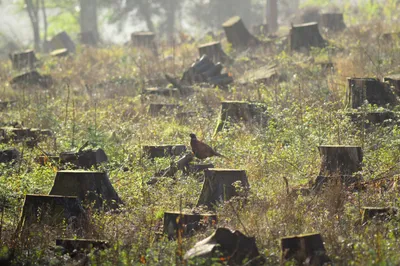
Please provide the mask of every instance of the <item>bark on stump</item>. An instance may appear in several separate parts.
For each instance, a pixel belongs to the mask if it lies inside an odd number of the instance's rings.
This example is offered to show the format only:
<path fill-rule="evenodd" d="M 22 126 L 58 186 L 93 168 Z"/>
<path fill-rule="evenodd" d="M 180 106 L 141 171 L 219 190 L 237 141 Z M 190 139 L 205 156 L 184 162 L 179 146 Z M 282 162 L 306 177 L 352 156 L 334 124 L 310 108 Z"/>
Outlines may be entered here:
<path fill-rule="evenodd" d="M 362 169 L 363 153 L 361 147 L 355 146 L 320 146 L 318 147 L 321 158 L 320 176 L 330 177 L 345 176 L 351 176 Z"/>
<path fill-rule="evenodd" d="M 60 49 L 67 49 L 69 53 L 73 53 L 72 54 L 76 52 L 76 48 L 75 44 L 70 37 L 65 31 L 63 31 L 54 36 L 49 42 L 49 47 L 51 51 L 54 51 Z"/>
<path fill-rule="evenodd" d="M 229 57 L 226 54 L 223 50 L 220 42 L 211 42 L 202 45 L 198 47 L 199 55 L 201 58 L 204 54 L 214 62 L 219 62 L 224 63 L 230 61 Z"/>
<path fill-rule="evenodd" d="M 143 146 L 143 153 L 150 159 L 168 157 L 174 156 L 178 156 L 180 155 L 186 151 L 186 146 L 184 145 L 178 144 L 176 145 L 157 145 L 155 146 L 151 145 L 147 145 Z"/>
<path fill-rule="evenodd" d="M 321 28 L 324 28 L 330 31 L 336 32 L 344 30 L 346 27 L 345 23 L 344 25 L 343 13 L 322 13 L 324 14 L 320 14 L 320 16 L 319 23 Z"/>
<path fill-rule="evenodd" d="M 281 239 L 281 263 L 284 264 L 289 261 L 294 259 L 299 265 L 304 265 L 308 261 L 307 265 L 313 265 L 318 266 L 327 263 L 331 262 L 330 258 L 326 254 L 326 250 L 324 246 L 322 236 L 319 234 L 306 234 L 302 235 L 292 236 L 286 237 Z"/>
<path fill-rule="evenodd" d="M 296 25 L 292 25 L 289 36 L 289 46 L 291 51 L 308 52 L 311 47 L 317 47 L 322 48 L 326 46 L 325 40 L 322 37 L 319 31 L 318 24 L 319 23 L 313 22 L 312 23 L 300 24 Z"/>
<path fill-rule="evenodd" d="M 196 243 L 193 248 L 186 252 L 184 259 L 186 261 L 193 261 L 196 266 L 196 258 L 200 259 L 199 263 L 202 265 L 212 265 L 216 260 L 222 262 L 222 261 L 228 265 L 249 265 L 253 266 L 258 265 L 265 265 L 265 259 L 260 254 L 256 245 L 255 237 L 249 237 L 243 234 L 239 231 L 232 231 L 226 228 L 218 228 L 212 235 Z"/>
<path fill-rule="evenodd" d="M 220 117 L 215 130 L 214 134 L 216 134 L 222 130 L 227 122 L 236 123 L 242 121 L 248 123 L 256 123 L 264 126 L 268 123 L 267 113 L 267 109 L 265 105 L 261 103 L 254 103 L 234 101 L 225 101 L 221 103 L 221 108 Z"/>
<path fill-rule="evenodd" d="M 22 89 L 24 88 L 29 89 L 36 86 L 39 87 L 43 88 L 47 88 L 51 86 L 53 82 L 52 77 L 48 75 L 42 75 L 40 74 L 35 70 L 18 75 L 10 80 L 10 85 L 11 85 L 13 89 Z"/>
<path fill-rule="evenodd" d="M 245 189 L 249 187 L 246 171 L 244 170 L 224 169 L 212 168 L 204 170 L 204 177 L 205 177 L 201 193 L 198 201 L 196 206 L 206 205 L 204 206 L 212 207 L 217 204 L 231 199 L 233 197 L 238 195 L 235 188 L 232 184 L 235 182 L 240 181 L 242 185 Z"/>
<path fill-rule="evenodd" d="M 400 74 L 395 74 L 397 75 L 392 75 L 385 77 L 384 77 L 383 81 L 393 88 L 394 91 L 397 96 L 400 97 Z"/>
<path fill-rule="evenodd" d="M 56 246 L 60 246 L 64 248 L 68 253 L 73 253 L 75 250 L 79 252 L 85 251 L 83 252 L 89 252 L 93 249 L 103 250 L 109 248 L 109 244 L 108 241 L 103 240 L 87 239 L 67 239 L 61 238 L 63 239 L 56 239 Z"/>
<path fill-rule="evenodd" d="M 223 26 L 228 42 L 231 43 L 233 48 L 238 49 L 244 49 L 250 46 L 255 46 L 260 44 L 260 42 L 257 38 L 250 34 L 250 33 L 245 26 L 242 20 L 239 16 L 236 16 L 229 19 L 225 22 L 224 21 Z"/>
<path fill-rule="evenodd" d="M 370 104 L 380 106 L 384 106 L 388 105 L 392 106 L 397 104 L 397 99 L 394 93 L 386 83 L 384 83 L 377 79 L 371 78 L 348 78 L 348 82 L 350 91 L 350 97 L 352 108 L 356 109 L 364 104 L 366 100 Z"/>
<path fill-rule="evenodd" d="M 372 220 L 386 221 L 390 219 L 396 215 L 398 211 L 396 208 L 390 207 L 363 207 L 362 210 L 362 220 L 361 222 L 363 225 Z"/>
<path fill-rule="evenodd" d="M 193 214 L 189 213 L 169 212 L 165 212 L 164 215 L 163 231 L 168 237 L 168 239 L 175 239 L 179 238 L 179 234 L 182 237 L 187 237 L 193 235 L 194 232 L 199 230 L 204 229 L 217 223 L 217 214 Z"/>
<path fill-rule="evenodd" d="M 80 171 L 58 171 L 52 188 L 49 195 L 74 196 L 86 203 L 91 204 L 96 209 L 116 209 L 122 202 L 112 185 L 107 174 L 104 172 Z"/>
<path fill-rule="evenodd" d="M 36 57 L 35 52 L 32 50 L 28 50 L 28 51 L 17 53 L 10 54 L 9 56 L 12 63 L 13 69 L 20 70 L 26 68 L 33 69 L 38 61 Z"/>
<path fill-rule="evenodd" d="M 148 48 L 156 54 L 157 52 L 157 48 L 155 40 L 156 35 L 152 32 L 141 31 L 139 32 L 135 32 L 131 34 L 131 42 L 134 47 L 143 48 Z"/>
<path fill-rule="evenodd" d="M 177 104 L 161 104 L 151 103 L 149 107 L 148 113 L 153 117 L 161 115 L 170 115 L 175 111 L 180 109 L 181 107 L 181 105 Z"/>
<path fill-rule="evenodd" d="M 84 235 L 87 229 L 87 219 L 86 214 L 77 197 L 38 195 L 26 195 L 25 198 L 23 208 L 17 230 L 17 232 L 23 234 L 31 229 L 34 224 L 41 225 L 47 225 L 53 227 L 62 227 L 66 226 L 75 233 L 80 236 Z"/>

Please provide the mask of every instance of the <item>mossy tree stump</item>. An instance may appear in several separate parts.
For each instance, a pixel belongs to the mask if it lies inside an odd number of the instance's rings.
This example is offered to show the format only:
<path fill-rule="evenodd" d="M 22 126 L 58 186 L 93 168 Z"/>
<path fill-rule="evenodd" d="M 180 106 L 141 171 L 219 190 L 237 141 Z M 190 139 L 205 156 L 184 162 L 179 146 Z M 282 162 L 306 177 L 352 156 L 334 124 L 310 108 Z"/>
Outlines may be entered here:
<path fill-rule="evenodd" d="M 197 206 L 206 205 L 204 206 L 212 207 L 218 203 L 230 200 L 233 196 L 238 196 L 236 189 L 232 184 L 240 180 L 242 188 L 247 189 L 249 185 L 246 173 L 246 170 L 225 169 L 212 168 L 204 170 L 204 177 L 205 177 L 201 193 L 197 202 Z"/>
<path fill-rule="evenodd" d="M 326 46 L 325 40 L 322 37 L 319 31 L 318 23 L 312 22 L 313 23 L 300 24 L 296 25 L 292 25 L 289 35 L 289 46 L 291 51 L 307 52 L 313 47 L 317 47 L 322 48 Z"/>
<path fill-rule="evenodd" d="M 362 169 L 363 153 L 361 147 L 355 146 L 320 146 L 318 147 L 321 158 L 320 176 L 330 177 L 345 176 L 351 176 Z"/>
<path fill-rule="evenodd" d="M 175 111 L 176 111 L 182 108 L 182 106 L 178 104 L 169 104 L 155 103 L 151 103 L 149 106 L 148 112 L 151 116 L 166 115 L 171 114 Z"/>
<path fill-rule="evenodd" d="M 260 45 L 260 41 L 250 33 L 239 16 L 236 16 L 229 19 L 225 22 L 222 25 L 224 29 L 228 42 L 231 43 L 233 48 L 238 49 L 244 49 L 250 46 Z"/>
<path fill-rule="evenodd" d="M 289 261 L 294 259 L 298 264 L 296 265 L 304 265 L 304 263 L 308 262 L 307 265 L 313 265 L 317 266 L 322 265 L 331 261 L 328 256 L 327 257 L 322 237 L 320 234 L 306 234 L 300 235 L 286 237 L 281 239 L 281 261 L 282 265 Z"/>
<path fill-rule="evenodd" d="M 87 219 L 86 214 L 77 197 L 73 197 L 50 195 L 26 195 L 25 198 L 19 224 L 17 230 L 18 233 L 28 233 L 34 224 L 39 225 L 47 225 L 53 227 L 63 227 L 67 226 L 67 228 L 72 230 L 76 234 L 82 236 L 84 235 L 87 229 Z"/>
<path fill-rule="evenodd" d="M 49 194 L 51 195 L 72 196 L 77 197 L 84 202 L 92 205 L 96 209 L 104 208 L 105 209 L 116 209 L 122 202 L 112 185 L 107 174 L 104 172 L 82 171 L 58 171 L 52 188 Z"/>
<path fill-rule="evenodd" d="M 220 117 L 215 130 L 214 134 L 216 134 L 222 130 L 227 122 L 236 123 L 242 121 L 249 124 L 254 123 L 265 126 L 268 122 L 267 113 L 267 108 L 264 104 L 260 103 L 256 103 L 233 101 L 223 101 L 221 105 Z"/>
<path fill-rule="evenodd" d="M 386 83 L 384 83 L 377 79 L 371 78 L 348 78 L 348 83 L 350 91 L 350 96 L 351 104 L 352 108 L 356 109 L 362 106 L 366 100 L 370 104 L 380 106 L 384 106 L 389 105 L 393 106 L 397 104 L 397 99 L 394 93 Z"/>
<path fill-rule="evenodd" d="M 169 239 L 174 239 L 178 238 L 180 233 L 181 237 L 191 236 L 194 232 L 205 228 L 213 225 L 217 223 L 217 218 L 216 214 L 193 214 L 189 213 L 169 212 L 164 212 L 164 221 L 163 232 L 167 235 Z"/>
<path fill-rule="evenodd" d="M 64 30 L 56 35 L 50 40 L 48 44 L 51 52 L 59 49 L 64 49 L 64 48 L 68 50 L 68 52 L 72 54 L 76 52 L 76 48 L 75 44 L 70 37 Z"/>
<path fill-rule="evenodd" d="M 386 83 L 390 86 L 394 88 L 393 89 L 395 93 L 399 98 L 400 96 L 400 74 L 395 74 L 397 75 L 392 75 L 388 76 L 383 79 L 385 83 Z"/>
<path fill-rule="evenodd" d="M 201 58 L 204 54 L 214 62 L 219 62 L 224 63 L 229 61 L 229 58 L 223 50 L 220 42 L 211 42 L 202 45 L 198 47 L 199 55 Z"/>
<path fill-rule="evenodd" d="M 10 59 L 12 63 L 13 69 L 20 70 L 24 68 L 28 68 L 31 69 L 35 68 L 35 65 L 38 61 L 36 57 L 35 52 L 32 50 L 28 50 L 24 52 L 14 53 L 9 55 Z"/>
<path fill-rule="evenodd" d="M 202 265 L 212 265 L 217 260 L 226 263 L 226 265 L 265 265 L 265 259 L 260 254 L 257 247 L 255 237 L 249 237 L 238 231 L 232 231 L 226 228 L 218 228 L 212 235 L 196 243 L 193 248 L 186 252 L 184 259 L 186 261 L 194 261 L 193 265 L 197 265 L 195 260 L 200 258 L 199 263 Z"/>
<path fill-rule="evenodd" d="M 343 13 L 321 13 L 320 16 L 319 23 L 321 28 L 324 28 L 330 31 L 336 32 L 344 30 L 346 27 L 345 23 L 344 25 Z"/>
<path fill-rule="evenodd" d="M 366 224 L 369 221 L 373 220 L 386 221 L 390 219 L 398 213 L 398 209 L 397 208 L 389 207 L 363 207 L 362 210 L 362 224 Z"/>
<path fill-rule="evenodd" d="M 41 75 L 38 71 L 34 70 L 24 73 L 23 73 L 14 77 L 10 80 L 10 85 L 11 85 L 13 89 L 29 89 L 36 86 L 39 87 L 43 88 L 47 88 L 51 86 L 53 82 L 52 77 L 49 75 Z"/>
<path fill-rule="evenodd" d="M 185 145 L 181 144 L 175 144 L 173 145 L 146 145 L 141 148 L 143 148 L 143 152 L 147 158 L 148 157 L 149 159 L 160 158 L 165 157 L 178 156 L 185 152 L 187 150 Z"/>
<path fill-rule="evenodd" d="M 14 163 L 19 160 L 21 156 L 19 151 L 15 148 L 11 148 L 11 149 L 0 150 L 0 163 Z"/>
<path fill-rule="evenodd" d="M 75 250 L 79 252 L 82 251 L 89 251 L 93 249 L 103 250 L 109 248 L 109 244 L 108 241 L 103 240 L 87 239 L 56 239 L 56 246 L 60 246 L 64 248 L 68 253 L 72 253 Z"/>

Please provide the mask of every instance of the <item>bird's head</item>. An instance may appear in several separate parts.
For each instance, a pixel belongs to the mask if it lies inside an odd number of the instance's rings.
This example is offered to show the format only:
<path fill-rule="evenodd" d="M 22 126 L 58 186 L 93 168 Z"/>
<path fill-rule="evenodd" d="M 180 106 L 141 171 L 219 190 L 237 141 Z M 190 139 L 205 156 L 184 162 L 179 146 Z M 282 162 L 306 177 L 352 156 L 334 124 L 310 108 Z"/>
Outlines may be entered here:
<path fill-rule="evenodd" d="M 190 135 L 191 139 L 196 139 L 196 135 L 192 133 Z"/>

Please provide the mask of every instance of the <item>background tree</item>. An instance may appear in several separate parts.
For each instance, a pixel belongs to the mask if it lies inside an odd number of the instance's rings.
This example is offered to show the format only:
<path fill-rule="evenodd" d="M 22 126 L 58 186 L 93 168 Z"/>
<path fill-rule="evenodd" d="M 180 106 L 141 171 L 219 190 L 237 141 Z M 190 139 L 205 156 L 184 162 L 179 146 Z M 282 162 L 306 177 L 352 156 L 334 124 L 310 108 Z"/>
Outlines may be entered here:
<path fill-rule="evenodd" d="M 97 5 L 97 0 L 79 0 L 80 6 L 80 13 L 79 11 L 80 17 L 80 25 L 81 33 L 86 32 L 92 32 L 97 40 L 99 39 L 98 26 Z"/>

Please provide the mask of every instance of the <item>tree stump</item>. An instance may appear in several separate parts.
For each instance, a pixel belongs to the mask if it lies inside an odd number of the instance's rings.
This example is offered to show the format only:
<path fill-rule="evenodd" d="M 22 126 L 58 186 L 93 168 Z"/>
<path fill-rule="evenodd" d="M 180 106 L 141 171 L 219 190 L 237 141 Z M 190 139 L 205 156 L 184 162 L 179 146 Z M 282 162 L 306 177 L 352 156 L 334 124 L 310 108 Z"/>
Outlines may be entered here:
<path fill-rule="evenodd" d="M 246 189 L 249 187 L 246 171 L 244 170 L 224 169 L 213 168 L 204 170 L 204 177 L 205 177 L 201 193 L 198 201 L 196 206 L 206 205 L 204 206 L 212 207 L 217 204 L 221 202 L 229 200 L 233 197 L 238 195 L 235 188 L 232 184 L 235 182 L 240 181 L 242 186 Z"/>
<path fill-rule="evenodd" d="M 215 130 L 214 134 L 216 134 L 222 130 L 227 122 L 236 123 L 242 121 L 249 124 L 254 123 L 265 126 L 268 122 L 267 113 L 267 108 L 264 104 L 260 103 L 254 103 L 234 101 L 225 101 L 221 103 L 221 108 L 220 117 Z"/>
<path fill-rule="evenodd" d="M 35 52 L 32 50 L 28 50 L 24 52 L 10 54 L 9 56 L 12 63 L 13 69 L 20 70 L 26 68 L 33 69 L 38 61 L 36 57 Z"/>
<path fill-rule="evenodd" d="M 75 250 L 79 252 L 82 251 L 90 251 L 93 249 L 103 250 L 109 248 L 109 244 L 108 241 L 103 240 L 87 239 L 66 239 L 62 238 L 64 239 L 56 239 L 56 246 L 60 246 L 64 248 L 68 253 L 73 253 Z"/>
<path fill-rule="evenodd" d="M 50 51 L 52 51 L 60 49 L 67 49 L 69 53 L 73 53 L 72 54 L 76 52 L 76 48 L 75 44 L 70 37 L 64 30 L 56 35 L 50 40 L 48 44 L 50 49 Z"/>
<path fill-rule="evenodd" d="M 0 163 L 13 163 L 13 164 L 20 159 L 20 153 L 17 149 L 14 148 L 10 149 L 0 150 Z"/>
<path fill-rule="evenodd" d="M 386 32 L 388 33 L 383 33 L 380 37 L 383 41 L 388 42 L 390 43 L 395 42 L 400 40 L 400 32 Z"/>
<path fill-rule="evenodd" d="M 202 45 L 198 47 L 199 55 L 201 58 L 204 54 L 214 62 L 219 62 L 224 63 L 230 61 L 229 57 L 226 54 L 223 50 L 220 42 L 211 42 Z"/>
<path fill-rule="evenodd" d="M 197 173 L 202 172 L 208 169 L 214 168 L 214 165 L 210 163 L 206 164 L 189 164 L 189 172 L 192 173 Z"/>
<path fill-rule="evenodd" d="M 386 126 L 396 124 L 397 122 L 397 118 L 394 112 L 390 111 L 385 111 L 383 112 L 372 112 L 364 113 L 358 112 L 347 114 L 349 115 L 352 122 L 359 126 L 363 126 L 367 129 L 374 125 Z"/>
<path fill-rule="evenodd" d="M 344 30 L 346 27 L 345 23 L 344 25 L 343 13 L 321 13 L 320 16 L 319 23 L 321 28 L 324 28 L 330 31 L 336 32 Z"/>
<path fill-rule="evenodd" d="M 34 224 L 41 225 L 47 225 L 53 227 L 62 227 L 66 226 L 78 235 L 83 236 L 87 229 L 87 218 L 84 210 L 77 198 L 77 197 L 56 196 L 54 195 L 50 196 L 46 195 L 26 195 L 20 220 L 18 225 L 17 232 L 23 234 L 31 229 Z"/>
<path fill-rule="evenodd" d="M 245 26 L 242 20 L 239 16 L 236 16 L 229 19 L 225 22 L 222 25 L 229 43 L 231 43 L 233 48 L 236 49 L 244 49 L 250 46 L 260 45 L 260 41 L 257 38 L 250 34 L 250 33 Z"/>
<path fill-rule="evenodd" d="M 155 40 L 155 36 L 156 37 L 155 33 L 146 31 L 138 31 L 140 32 L 135 32 L 131 34 L 131 42 L 134 47 L 143 48 L 147 48 L 154 52 L 155 53 L 157 53 L 157 48 Z"/>
<path fill-rule="evenodd" d="M 98 166 L 102 163 L 104 163 L 108 162 L 108 158 L 106 154 L 103 149 L 87 149 L 89 150 L 84 150 L 76 152 L 62 152 L 59 156 L 61 165 L 62 164 L 71 164 L 77 168 L 91 169 L 94 165 L 96 167 Z"/>
<path fill-rule="evenodd" d="M 226 263 L 226 265 L 265 265 L 265 259 L 260 254 L 257 247 L 255 238 L 246 236 L 239 231 L 232 231 L 226 228 L 218 228 L 212 235 L 196 243 L 193 248 L 186 252 L 183 260 L 194 262 L 186 264 L 193 265 L 214 265 L 215 261 Z M 196 259 L 200 260 L 196 263 Z"/>
<path fill-rule="evenodd" d="M 10 84 L 11 85 L 13 89 L 21 89 L 26 88 L 28 89 L 32 87 L 37 86 L 43 88 L 47 88 L 51 86 L 53 82 L 52 77 L 48 75 L 43 75 L 39 74 L 35 69 L 34 71 L 30 71 L 19 75 L 11 79 Z"/>
<path fill-rule="evenodd" d="M 393 88 L 394 91 L 397 96 L 400 97 L 400 74 L 394 74 L 396 75 L 392 75 L 385 77 L 384 77 L 383 81 Z"/>
<path fill-rule="evenodd" d="M 238 80 L 238 83 L 242 85 L 249 85 L 254 84 L 258 85 L 262 84 L 265 85 L 269 85 L 278 80 L 281 79 L 281 78 L 278 72 L 276 65 L 269 65 L 258 68 L 247 70 L 244 74 L 240 80 Z"/>
<path fill-rule="evenodd" d="M 69 53 L 68 49 L 64 48 L 60 49 L 58 49 L 51 52 L 50 53 L 51 56 L 56 57 L 64 57 L 69 55 Z"/>
<path fill-rule="evenodd" d="M 12 107 L 15 107 L 17 102 L 18 101 L 1 101 L 0 99 L 0 111 L 2 111 L 6 109 L 8 109 Z"/>
<path fill-rule="evenodd" d="M 267 37 L 270 32 L 268 24 L 259 24 L 261 25 L 257 25 L 253 26 L 253 34 L 257 36 L 262 36 Z"/>
<path fill-rule="evenodd" d="M 186 145 L 177 144 L 175 145 L 156 145 L 158 146 L 147 145 L 143 146 L 143 153 L 150 159 L 168 157 L 174 156 L 178 156 L 185 152 L 186 150 Z"/>
<path fill-rule="evenodd" d="M 355 146 L 320 146 L 318 147 L 321 158 L 320 176 L 330 177 L 345 176 L 351 176 L 362 169 L 363 153 L 361 147 Z"/>
<path fill-rule="evenodd" d="M 98 43 L 98 40 L 95 33 L 92 31 L 89 31 L 85 32 L 81 32 L 80 35 L 79 34 L 81 44 L 87 45 L 90 46 L 96 47 Z"/>
<path fill-rule="evenodd" d="M 307 261 L 307 265 L 313 265 L 318 266 L 327 263 L 331 262 L 330 258 L 326 255 L 326 251 L 323 242 L 322 236 L 319 234 L 305 234 L 303 235 L 292 236 L 286 237 L 281 239 L 281 261 L 282 265 L 289 261 L 294 259 L 297 263 L 297 265 L 304 265 Z"/>
<path fill-rule="evenodd" d="M 178 104 L 163 104 L 151 103 L 149 107 L 148 113 L 153 117 L 161 115 L 172 115 L 173 112 L 180 109 L 182 106 Z"/>
<path fill-rule="evenodd" d="M 325 41 L 322 37 L 319 31 L 318 23 L 312 22 L 313 23 L 300 24 L 296 25 L 292 25 L 289 36 L 289 46 L 291 51 L 308 52 L 311 47 L 317 47 L 322 48 L 326 46 Z"/>
<path fill-rule="evenodd" d="M 350 91 L 350 96 L 352 108 L 356 109 L 364 104 L 365 100 L 370 104 L 380 106 L 384 106 L 388 105 L 393 106 L 397 104 L 397 99 L 394 93 L 386 83 L 384 83 L 377 79 L 371 78 L 348 78 L 348 82 Z"/>
<path fill-rule="evenodd" d="M 43 135 L 41 130 L 33 130 L 29 128 L 20 128 L 2 127 L 4 128 L 0 128 L 0 143 L 7 143 L 11 141 L 19 143 L 20 142 L 25 142 L 28 144 L 33 144 L 30 146 L 35 146 L 38 142 L 42 140 Z"/>
<path fill-rule="evenodd" d="M 217 223 L 217 214 L 193 214 L 189 213 L 169 212 L 164 212 L 164 221 L 163 232 L 167 235 L 169 239 L 176 239 L 180 236 L 185 237 L 193 235 L 194 231 L 198 231 L 199 230 L 204 229 Z"/>
<path fill-rule="evenodd" d="M 82 171 L 58 171 L 52 188 L 49 195 L 74 196 L 86 203 L 91 204 L 96 209 L 114 209 L 118 208 L 122 201 L 113 187 L 106 173 L 104 172 Z"/>
<path fill-rule="evenodd" d="M 361 222 L 363 225 L 372 220 L 386 221 L 390 219 L 396 215 L 398 211 L 397 208 L 389 207 L 363 207 L 362 210 L 362 220 Z"/>

